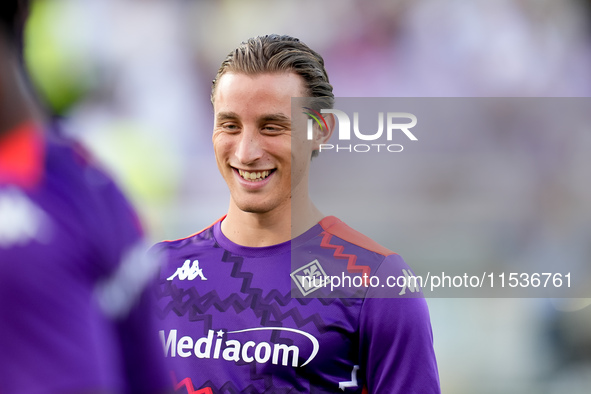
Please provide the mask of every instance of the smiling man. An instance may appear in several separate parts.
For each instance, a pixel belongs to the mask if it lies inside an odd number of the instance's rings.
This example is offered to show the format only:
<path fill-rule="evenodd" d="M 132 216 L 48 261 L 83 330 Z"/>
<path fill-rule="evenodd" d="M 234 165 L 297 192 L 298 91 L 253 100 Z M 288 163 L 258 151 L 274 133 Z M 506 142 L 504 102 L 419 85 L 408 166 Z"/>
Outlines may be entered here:
<path fill-rule="evenodd" d="M 292 235 L 292 229 L 299 234 L 316 224 L 323 217 L 308 198 L 308 178 L 311 154 L 329 134 L 319 134 L 315 140 L 296 139 L 297 143 L 292 144 L 291 115 L 291 97 L 305 97 L 307 92 L 300 76 L 288 71 L 252 75 L 228 70 L 218 77 L 213 98 L 215 113 L 215 122 L 213 140 L 218 167 L 228 185 L 231 195 L 231 203 L 226 219 L 221 223 L 222 231 L 232 241 L 244 246 L 266 246 L 288 241 Z M 290 221 L 292 210 L 301 214 L 295 224 Z"/>
<path fill-rule="evenodd" d="M 209 227 L 187 238 L 159 243 L 153 250 L 166 254 L 167 263 L 160 275 L 159 305 L 161 321 L 160 336 L 176 388 L 182 393 L 273 392 L 335 393 L 438 393 L 439 384 L 428 311 L 425 300 L 419 297 L 377 299 L 368 287 L 341 293 L 301 286 L 297 272 L 309 276 L 336 274 L 379 276 L 407 273 L 408 267 L 399 256 L 353 230 L 335 217 L 325 217 L 309 198 L 308 185 L 311 157 L 329 139 L 334 127 L 334 118 L 327 117 L 327 128 L 316 128 L 312 139 L 308 139 L 303 128 L 296 126 L 306 119 L 302 112 L 292 113 L 292 97 L 310 97 L 315 110 L 332 107 L 334 99 L 322 57 L 297 39 L 286 36 L 270 35 L 250 39 L 231 52 L 221 66 L 213 83 L 212 96 L 215 117 L 213 143 L 218 167 L 229 188 L 231 197 L 227 214 Z M 303 298 L 313 292 L 314 298 Z"/>

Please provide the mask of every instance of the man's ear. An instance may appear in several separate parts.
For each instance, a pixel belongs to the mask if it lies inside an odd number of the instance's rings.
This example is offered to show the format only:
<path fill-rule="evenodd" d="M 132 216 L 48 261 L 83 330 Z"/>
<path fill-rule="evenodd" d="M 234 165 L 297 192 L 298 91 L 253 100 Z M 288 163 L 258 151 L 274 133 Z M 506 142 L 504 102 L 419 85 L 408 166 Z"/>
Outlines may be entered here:
<path fill-rule="evenodd" d="M 323 117 L 326 123 L 326 126 L 322 127 L 315 125 L 314 144 L 314 150 L 318 150 L 321 144 L 326 144 L 330 139 L 333 133 L 335 128 L 336 122 L 334 114 L 323 114 Z"/>

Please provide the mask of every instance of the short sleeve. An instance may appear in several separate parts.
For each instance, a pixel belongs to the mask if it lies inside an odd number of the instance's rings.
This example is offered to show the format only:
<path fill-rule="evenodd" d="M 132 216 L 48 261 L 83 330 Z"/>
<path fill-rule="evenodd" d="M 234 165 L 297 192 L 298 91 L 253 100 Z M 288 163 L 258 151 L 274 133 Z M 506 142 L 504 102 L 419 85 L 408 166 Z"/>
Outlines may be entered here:
<path fill-rule="evenodd" d="M 401 288 L 389 288 L 389 298 L 375 298 L 371 288 L 362 305 L 360 315 L 360 353 L 362 362 L 361 369 L 366 372 L 366 380 L 369 393 L 388 393 L 421 394 L 440 393 L 439 378 L 433 344 L 433 334 L 426 300 L 417 293 L 406 292 L 400 296 Z M 408 273 L 410 269 L 399 255 L 393 254 L 386 258 L 375 273 L 382 283 L 404 274 L 403 268 Z M 385 290 L 380 286 L 383 295 Z"/>

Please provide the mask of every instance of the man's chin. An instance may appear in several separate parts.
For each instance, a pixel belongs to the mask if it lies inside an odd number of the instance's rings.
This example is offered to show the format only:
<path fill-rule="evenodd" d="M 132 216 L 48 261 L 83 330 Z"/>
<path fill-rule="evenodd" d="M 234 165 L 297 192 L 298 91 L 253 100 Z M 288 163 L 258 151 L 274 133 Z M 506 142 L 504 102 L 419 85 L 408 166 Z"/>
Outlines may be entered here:
<path fill-rule="evenodd" d="M 260 201 L 244 201 L 236 203 L 236 206 L 242 211 L 247 213 L 260 214 L 265 214 L 270 212 L 277 208 L 276 204 L 269 203 L 265 203 Z"/>
<path fill-rule="evenodd" d="M 238 208 L 242 211 L 247 213 L 260 214 L 264 214 L 269 212 L 273 210 L 268 207 L 253 205 L 244 205 L 242 206 L 238 206 Z"/>

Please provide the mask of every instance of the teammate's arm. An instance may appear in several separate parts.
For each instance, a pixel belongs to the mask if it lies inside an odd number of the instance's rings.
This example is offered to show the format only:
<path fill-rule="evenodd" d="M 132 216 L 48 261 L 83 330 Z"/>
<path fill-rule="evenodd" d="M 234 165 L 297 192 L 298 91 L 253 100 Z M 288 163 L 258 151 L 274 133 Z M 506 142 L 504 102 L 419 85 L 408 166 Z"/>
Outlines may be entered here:
<path fill-rule="evenodd" d="M 157 339 L 154 318 L 154 302 L 152 288 L 159 265 L 157 255 L 147 254 L 140 223 L 133 209 L 115 184 L 105 178 L 96 191 L 97 198 L 102 201 L 104 225 L 112 230 L 102 234 L 102 243 L 96 247 L 103 248 L 100 252 L 104 268 L 111 271 L 106 278 L 97 288 L 97 295 L 105 313 L 113 319 L 118 333 L 125 371 L 131 392 L 146 393 L 172 393 L 171 383 L 165 371 L 162 349 Z"/>

